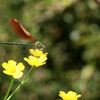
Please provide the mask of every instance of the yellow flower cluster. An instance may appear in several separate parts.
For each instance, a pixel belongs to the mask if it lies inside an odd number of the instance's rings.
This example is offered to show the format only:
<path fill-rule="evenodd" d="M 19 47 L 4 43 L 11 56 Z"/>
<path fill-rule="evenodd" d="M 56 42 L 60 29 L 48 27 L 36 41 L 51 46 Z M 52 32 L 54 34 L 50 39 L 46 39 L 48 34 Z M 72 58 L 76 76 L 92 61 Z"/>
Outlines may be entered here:
<path fill-rule="evenodd" d="M 29 52 L 33 55 L 30 55 L 27 59 L 25 56 L 24 60 L 27 62 L 28 62 L 29 65 L 33 66 L 38 67 L 45 64 L 47 63 L 45 62 L 47 59 L 47 55 L 48 53 L 43 54 L 43 51 L 38 50 L 40 49 L 37 49 L 33 50 L 35 49 L 30 49 Z"/>
<path fill-rule="evenodd" d="M 64 100 L 79 100 L 77 99 L 82 96 L 79 94 L 80 95 L 76 95 L 78 94 L 72 91 L 68 91 L 70 92 L 66 93 L 62 91 L 60 91 L 59 96 Z"/>
<path fill-rule="evenodd" d="M 25 67 L 22 63 L 19 63 L 17 66 L 17 63 L 13 60 L 9 60 L 7 64 L 5 61 L 2 65 L 5 70 L 2 72 L 8 75 L 10 75 L 14 77 L 16 79 L 21 78 L 23 74 L 22 70 L 23 71 Z M 43 51 L 41 51 L 38 49 L 32 50 L 34 49 L 30 49 L 29 51 L 32 55 L 27 58 L 25 57 L 24 59 L 27 63 L 28 61 L 28 65 L 29 63 L 32 67 L 33 66 L 37 67 L 46 63 L 45 61 L 47 60 L 47 53 L 43 54 Z"/>
<path fill-rule="evenodd" d="M 21 78 L 23 74 L 22 70 L 23 71 L 25 67 L 22 63 L 18 63 L 18 66 L 17 63 L 13 60 L 9 60 L 7 64 L 5 61 L 2 65 L 5 70 L 2 72 L 8 75 L 10 75 L 14 77 L 16 79 L 20 78 L 20 76 Z"/>
<path fill-rule="evenodd" d="M 2 65 L 5 70 L 2 72 L 8 75 L 10 75 L 14 77 L 16 79 L 21 78 L 23 74 L 22 70 L 23 71 L 25 67 L 23 64 L 24 63 L 18 63 L 18 64 L 13 60 L 9 60 L 7 64 L 5 61 Z M 35 49 L 30 49 L 29 51 L 31 55 L 27 58 L 25 56 L 24 60 L 27 62 L 28 62 L 29 65 L 33 66 L 38 67 L 45 64 L 47 59 L 47 54 L 49 53 L 43 53 L 43 51 L 38 50 L 40 49 L 37 49 L 33 50 Z M 80 94 L 76 95 L 78 94 L 72 91 L 68 91 L 70 92 L 66 93 L 62 91 L 61 92 L 60 90 L 59 95 L 63 100 L 78 100 L 79 96 L 80 98 L 81 96 Z"/>

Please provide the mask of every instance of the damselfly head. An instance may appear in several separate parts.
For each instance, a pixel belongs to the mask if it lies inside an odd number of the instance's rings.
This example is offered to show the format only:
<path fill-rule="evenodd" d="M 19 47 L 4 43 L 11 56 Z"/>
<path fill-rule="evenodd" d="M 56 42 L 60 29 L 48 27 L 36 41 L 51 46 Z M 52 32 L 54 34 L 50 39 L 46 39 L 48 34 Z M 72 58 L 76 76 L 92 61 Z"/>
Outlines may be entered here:
<path fill-rule="evenodd" d="M 36 48 L 41 50 L 41 51 L 45 50 L 45 45 L 42 45 L 42 43 L 38 41 L 36 43 L 35 41 Z"/>

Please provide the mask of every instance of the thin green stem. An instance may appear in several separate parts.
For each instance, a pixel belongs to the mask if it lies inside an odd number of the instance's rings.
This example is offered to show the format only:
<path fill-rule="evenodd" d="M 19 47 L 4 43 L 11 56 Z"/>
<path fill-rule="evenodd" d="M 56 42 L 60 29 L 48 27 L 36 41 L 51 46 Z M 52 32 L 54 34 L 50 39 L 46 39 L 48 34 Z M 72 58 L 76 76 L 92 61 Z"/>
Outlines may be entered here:
<path fill-rule="evenodd" d="M 30 75 L 25 81 L 25 83 L 30 79 L 33 74 L 35 70 L 35 66 L 32 66 L 32 70 L 33 69 Z"/>
<path fill-rule="evenodd" d="M 14 95 L 17 90 L 18 92 L 18 89 L 24 84 L 23 80 L 21 83 L 14 91 L 7 99 L 7 100 L 11 100 L 9 99 Z"/>
<path fill-rule="evenodd" d="M 21 81 L 22 83 L 21 79 L 18 79 L 20 83 Z"/>
<path fill-rule="evenodd" d="M 10 92 L 14 82 L 14 78 L 12 78 L 9 88 L 3 100 L 7 100 L 7 98 Z"/>
<path fill-rule="evenodd" d="M 33 65 L 27 73 L 23 80 L 25 80 L 26 79 L 33 68 Z"/>
<path fill-rule="evenodd" d="M 81 70 L 80 76 L 79 85 L 78 83 L 77 93 L 79 93 L 82 80 L 82 72 Z"/>

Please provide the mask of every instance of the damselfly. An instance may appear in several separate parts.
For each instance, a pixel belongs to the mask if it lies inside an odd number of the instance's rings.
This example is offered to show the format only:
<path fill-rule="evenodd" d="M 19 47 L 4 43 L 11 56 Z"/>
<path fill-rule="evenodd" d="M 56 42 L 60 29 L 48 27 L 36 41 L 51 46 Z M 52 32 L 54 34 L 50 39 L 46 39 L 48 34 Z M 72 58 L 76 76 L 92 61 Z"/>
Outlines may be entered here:
<path fill-rule="evenodd" d="M 45 46 L 41 44 L 42 43 L 38 41 L 26 30 L 16 19 L 12 18 L 11 20 L 10 18 L 10 24 L 14 32 L 21 38 L 25 40 L 28 40 L 34 43 L 32 44 L 26 44 L 20 43 L 6 42 L 0 42 L 2 44 L 6 44 L 15 45 L 19 45 L 28 46 L 26 45 L 30 46 L 34 46 L 39 49 L 43 50 L 45 47 Z"/>

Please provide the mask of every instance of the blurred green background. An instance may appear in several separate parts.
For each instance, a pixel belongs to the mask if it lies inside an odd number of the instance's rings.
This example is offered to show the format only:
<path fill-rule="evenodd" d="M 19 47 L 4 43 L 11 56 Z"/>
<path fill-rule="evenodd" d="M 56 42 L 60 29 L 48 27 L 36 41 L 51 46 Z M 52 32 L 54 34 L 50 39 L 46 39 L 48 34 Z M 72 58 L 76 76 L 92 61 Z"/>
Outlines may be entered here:
<path fill-rule="evenodd" d="M 36 69 L 34 74 L 28 84 L 24 85 L 13 97 L 11 100 L 56 100 L 61 98 L 58 95 L 60 90 L 67 92 L 70 90 L 81 93 L 83 97 L 79 100 L 100 100 L 100 4 L 99 0 L 0 0 L 0 41 L 8 42 L 14 42 L 29 43 L 22 40 L 18 37 L 16 35 L 12 30 L 8 21 L 12 18 L 16 18 L 37 40 L 41 41 L 41 43 L 45 45 L 48 53 L 48 57 L 47 64 Z M 24 73 L 26 73 L 30 67 L 27 63 L 22 60 L 29 55 L 28 50 L 33 47 L 28 46 L 24 47 L 24 46 L 0 45 L 0 65 L 1 63 L 0 70 L 0 100 L 2 100 L 8 88 L 10 83 L 11 77 L 6 75 L 2 73 L 3 68 L 2 67 L 2 62 L 12 59 L 18 62 L 23 62 L 26 66 Z M 17 87 L 18 81 L 16 80 L 11 92 Z"/>

